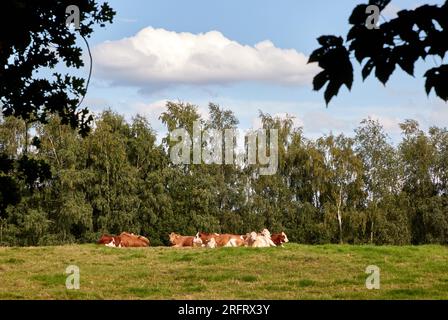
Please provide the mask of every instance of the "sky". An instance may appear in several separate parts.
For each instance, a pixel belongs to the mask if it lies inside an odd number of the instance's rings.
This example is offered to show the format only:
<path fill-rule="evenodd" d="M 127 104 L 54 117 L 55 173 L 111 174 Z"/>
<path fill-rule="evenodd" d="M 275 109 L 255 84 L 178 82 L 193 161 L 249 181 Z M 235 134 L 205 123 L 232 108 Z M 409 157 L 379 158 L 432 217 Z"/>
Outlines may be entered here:
<path fill-rule="evenodd" d="M 370 117 L 379 120 L 394 142 L 400 138 L 399 123 L 407 119 L 417 119 L 425 130 L 432 125 L 444 127 L 448 126 L 448 105 L 433 94 L 428 97 L 425 92 L 423 75 L 426 70 L 438 65 L 441 61 L 430 59 L 418 63 L 414 79 L 400 70 L 394 74 L 385 88 L 375 77 L 362 82 L 359 66 L 355 68 L 355 82 L 351 92 L 343 88 L 327 109 L 322 92 L 314 92 L 311 85 L 313 76 L 320 71 L 316 65 L 307 64 L 308 57 L 318 46 L 316 38 L 323 34 L 346 35 L 349 28 L 347 20 L 353 8 L 362 1 L 343 0 L 339 1 L 323 0 L 306 1 L 298 0 L 229 0 L 223 1 L 195 0 L 183 1 L 179 0 L 123 1 L 107 1 L 117 12 L 114 23 L 96 29 L 89 41 L 93 56 L 93 76 L 84 104 L 96 112 L 109 108 L 130 118 L 139 113 L 147 116 L 155 130 L 161 132 L 165 130 L 158 118 L 164 110 L 166 101 L 180 101 L 195 104 L 206 118 L 208 102 L 212 102 L 233 111 L 240 121 L 240 127 L 245 129 L 257 126 L 259 110 L 274 116 L 294 115 L 296 125 L 302 127 L 306 136 L 313 138 L 330 133 L 351 135 L 362 119 Z M 394 16 L 398 10 L 415 8 L 422 3 L 416 0 L 394 0 L 384 13 L 386 19 Z M 428 1 L 424 2 L 439 4 L 443 1 Z M 88 73 L 87 67 L 81 73 Z"/>

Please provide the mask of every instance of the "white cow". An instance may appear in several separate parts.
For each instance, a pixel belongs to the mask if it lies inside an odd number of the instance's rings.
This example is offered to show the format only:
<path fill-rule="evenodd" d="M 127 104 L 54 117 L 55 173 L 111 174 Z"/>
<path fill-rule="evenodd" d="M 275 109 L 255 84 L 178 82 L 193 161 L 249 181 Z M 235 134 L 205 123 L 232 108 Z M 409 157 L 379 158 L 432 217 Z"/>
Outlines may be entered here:
<path fill-rule="evenodd" d="M 274 247 L 276 246 L 272 240 L 271 241 L 271 236 L 270 232 L 266 229 L 264 229 L 259 235 L 255 232 L 251 232 L 250 235 L 249 245 L 253 247 Z"/>

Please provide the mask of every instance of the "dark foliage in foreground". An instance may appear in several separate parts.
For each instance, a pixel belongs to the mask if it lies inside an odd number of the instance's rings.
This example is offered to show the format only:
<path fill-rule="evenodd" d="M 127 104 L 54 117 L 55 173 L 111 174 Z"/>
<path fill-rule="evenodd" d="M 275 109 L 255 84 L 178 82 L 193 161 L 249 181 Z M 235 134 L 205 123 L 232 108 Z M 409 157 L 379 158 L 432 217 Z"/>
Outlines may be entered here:
<path fill-rule="evenodd" d="M 24 119 L 27 123 L 38 122 L 45 123 L 53 115 L 57 114 L 63 124 L 69 124 L 74 128 L 78 128 L 83 135 L 89 131 L 89 124 L 92 120 L 88 115 L 88 110 L 79 108 L 80 101 L 86 93 L 86 84 L 83 78 L 57 72 L 51 73 L 58 64 L 77 69 L 85 65 L 82 59 L 82 48 L 77 45 L 81 35 L 85 39 L 92 35 L 94 25 L 104 26 L 105 22 L 112 22 L 115 13 L 107 3 L 98 4 L 95 0 L 10 0 L 0 2 L 0 101 L 3 116 L 8 116 L 12 115 Z M 66 8 L 71 5 L 76 5 L 80 12 L 80 29 L 75 31 L 66 27 Z"/>
<path fill-rule="evenodd" d="M 433 61 L 443 61 L 448 49 L 448 2 L 441 6 L 433 5 L 423 5 L 412 10 L 403 10 L 399 12 L 397 17 L 378 25 L 378 28 L 368 29 L 366 23 L 370 14 L 367 9 L 369 5 L 376 5 L 382 12 L 392 0 L 370 0 L 368 4 L 362 4 L 355 7 L 349 19 L 350 28 L 344 45 L 344 38 L 331 35 L 322 36 L 317 39 L 321 47 L 314 51 L 310 57 L 309 62 L 317 62 L 323 71 L 314 78 L 313 84 L 314 90 L 319 91 L 327 84 L 324 95 L 327 105 L 344 84 L 350 91 L 354 78 L 351 58 L 352 54 L 362 67 L 362 76 L 364 80 L 374 71 L 375 77 L 385 85 L 398 66 L 409 75 L 414 76 L 414 67 L 419 59 Z M 441 64 L 428 70 L 424 75 L 426 79 L 425 88 L 428 96 L 434 88 L 436 95 L 444 101 L 448 101 L 448 64 Z"/>

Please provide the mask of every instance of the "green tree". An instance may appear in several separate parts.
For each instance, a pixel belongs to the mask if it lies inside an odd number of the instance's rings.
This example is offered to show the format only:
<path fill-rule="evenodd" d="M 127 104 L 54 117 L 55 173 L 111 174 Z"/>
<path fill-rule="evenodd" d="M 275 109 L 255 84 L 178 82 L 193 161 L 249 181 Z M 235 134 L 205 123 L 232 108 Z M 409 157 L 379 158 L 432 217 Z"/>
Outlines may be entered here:
<path fill-rule="evenodd" d="M 87 188 L 87 196 L 91 201 L 93 209 L 93 223 L 96 231 L 119 233 L 123 230 L 127 230 L 131 232 L 141 232 L 136 219 L 140 202 L 137 194 L 138 186 L 138 170 L 128 162 L 127 145 L 131 130 L 130 126 L 126 123 L 123 117 L 109 111 L 104 111 L 96 121 L 96 130 L 86 138 L 87 168 L 90 172 L 86 176 L 84 182 Z"/>
<path fill-rule="evenodd" d="M 425 239 L 425 227 L 423 217 L 425 210 L 422 210 L 422 203 L 436 195 L 437 193 L 434 177 L 432 174 L 436 157 L 436 150 L 425 133 L 421 130 L 417 121 L 413 120 L 408 120 L 399 125 L 403 132 L 404 138 L 399 147 L 401 157 L 404 168 L 404 172 L 403 179 L 404 183 L 403 190 L 410 198 L 412 231 L 412 242 L 416 244 L 424 243 Z"/>
<path fill-rule="evenodd" d="M 366 208 L 367 212 L 370 236 L 370 242 L 374 243 L 375 230 L 379 204 L 386 198 L 401 191 L 400 184 L 400 170 L 399 161 L 395 150 L 388 142 L 388 137 L 384 131 L 378 120 L 366 119 L 361 122 L 361 126 L 355 130 L 356 134 L 355 140 L 356 144 L 355 150 L 363 162 L 364 172 L 364 179 L 367 196 L 366 201 Z"/>
<path fill-rule="evenodd" d="M 323 178 L 325 182 L 323 193 L 325 199 L 329 204 L 328 209 L 331 213 L 334 209 L 338 227 L 339 243 L 343 243 L 343 211 L 349 208 L 357 208 L 359 205 L 359 200 L 362 196 L 363 183 L 362 176 L 362 160 L 355 154 L 353 148 L 354 140 L 341 135 L 337 136 L 330 135 L 317 140 L 317 145 L 323 156 L 325 169 L 325 174 Z"/>
<path fill-rule="evenodd" d="M 36 72 L 45 69 L 54 69 L 58 62 L 63 61 L 66 67 L 80 68 L 85 64 L 82 60 L 82 50 L 76 43 L 76 32 L 68 28 L 65 24 L 67 16 L 66 9 L 69 5 L 77 5 L 80 11 L 80 26 L 79 33 L 84 39 L 90 36 L 93 31 L 93 26 L 99 23 L 102 27 L 107 22 L 111 22 L 115 13 L 106 2 L 100 5 L 95 1 L 89 0 L 45 0 L 33 1 L 13 0 L 2 3 L 0 13 L 0 29 L 9 31 L 2 32 L 0 38 L 0 92 L 3 115 L 7 116 L 12 115 L 21 118 L 27 122 L 34 121 L 46 122 L 50 115 L 58 114 L 63 124 L 69 124 L 74 128 L 78 127 L 82 133 L 87 133 L 90 120 L 87 109 L 78 110 L 80 99 L 86 92 L 86 86 L 83 79 L 68 74 L 54 73 L 51 77 L 43 78 L 36 77 Z"/>

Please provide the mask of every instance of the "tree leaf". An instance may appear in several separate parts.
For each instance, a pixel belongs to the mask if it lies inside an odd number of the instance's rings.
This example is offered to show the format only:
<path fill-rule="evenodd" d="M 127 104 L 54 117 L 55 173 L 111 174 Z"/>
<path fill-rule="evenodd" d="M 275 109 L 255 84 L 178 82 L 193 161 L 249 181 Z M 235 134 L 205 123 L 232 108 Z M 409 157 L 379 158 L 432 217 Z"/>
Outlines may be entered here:
<path fill-rule="evenodd" d="M 426 92 L 429 95 L 433 88 L 435 89 L 436 95 L 445 101 L 448 101 L 448 65 L 443 65 L 437 68 L 433 68 L 427 71 L 424 76 L 426 80 L 425 86 Z"/>

